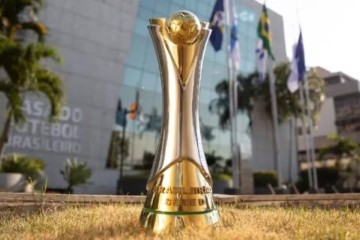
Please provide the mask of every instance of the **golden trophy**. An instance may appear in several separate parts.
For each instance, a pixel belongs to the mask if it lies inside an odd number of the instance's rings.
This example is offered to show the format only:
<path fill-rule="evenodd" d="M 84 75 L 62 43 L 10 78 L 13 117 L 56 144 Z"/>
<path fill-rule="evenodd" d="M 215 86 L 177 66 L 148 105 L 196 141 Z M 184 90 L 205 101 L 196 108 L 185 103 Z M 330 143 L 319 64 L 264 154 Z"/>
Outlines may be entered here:
<path fill-rule="evenodd" d="M 206 46 L 211 32 L 206 22 L 201 22 L 193 13 L 186 11 L 177 11 L 169 19 L 161 18 L 150 19 L 148 28 L 154 44 L 160 68 L 163 96 L 163 122 L 161 135 L 152 168 L 146 188 L 148 192 L 140 219 L 142 225 L 156 232 L 160 232 L 170 229 L 191 225 L 202 226 L 218 224 L 220 220 L 219 215 L 214 203 L 212 192 L 212 181 L 203 151 L 200 132 L 198 109 L 199 92 L 202 64 Z"/>

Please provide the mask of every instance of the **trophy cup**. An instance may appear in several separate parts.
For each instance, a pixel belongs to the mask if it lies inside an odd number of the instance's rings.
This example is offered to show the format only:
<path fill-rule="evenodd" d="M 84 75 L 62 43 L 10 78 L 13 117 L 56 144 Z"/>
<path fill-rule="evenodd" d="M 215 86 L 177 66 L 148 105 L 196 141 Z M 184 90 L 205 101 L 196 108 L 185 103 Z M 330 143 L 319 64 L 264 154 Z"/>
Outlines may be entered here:
<path fill-rule="evenodd" d="M 140 218 L 141 224 L 145 227 L 151 229 L 155 232 L 161 232 L 168 229 L 191 225 L 200 226 L 213 225 L 220 222 L 219 215 L 214 203 L 212 193 L 212 181 L 203 151 L 200 132 L 198 109 L 199 92 L 202 64 L 206 46 L 211 32 L 208 28 L 208 23 L 202 22 L 192 13 L 187 11 L 177 11 L 169 19 L 159 18 L 149 20 L 150 24 L 148 28 L 152 38 L 160 68 L 163 96 L 163 122 L 161 135 L 146 188 L 148 192 Z"/>

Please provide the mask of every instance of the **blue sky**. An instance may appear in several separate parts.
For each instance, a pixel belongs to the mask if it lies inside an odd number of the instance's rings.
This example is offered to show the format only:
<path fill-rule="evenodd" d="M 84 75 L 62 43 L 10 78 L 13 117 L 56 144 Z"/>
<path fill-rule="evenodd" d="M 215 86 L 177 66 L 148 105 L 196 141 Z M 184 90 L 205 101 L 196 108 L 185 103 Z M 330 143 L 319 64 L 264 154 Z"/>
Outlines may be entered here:
<path fill-rule="evenodd" d="M 360 0 L 266 0 L 267 6 L 283 16 L 287 49 L 287 55 L 292 58 L 292 47 L 298 36 L 299 30 L 298 26 L 300 21 L 302 28 L 307 66 L 321 66 L 333 72 L 341 71 L 360 80 L 360 60 L 358 56 L 360 53 L 360 28 L 358 27 L 359 21 L 358 15 L 360 15 Z M 257 0 L 262 4 L 264 0 Z"/>

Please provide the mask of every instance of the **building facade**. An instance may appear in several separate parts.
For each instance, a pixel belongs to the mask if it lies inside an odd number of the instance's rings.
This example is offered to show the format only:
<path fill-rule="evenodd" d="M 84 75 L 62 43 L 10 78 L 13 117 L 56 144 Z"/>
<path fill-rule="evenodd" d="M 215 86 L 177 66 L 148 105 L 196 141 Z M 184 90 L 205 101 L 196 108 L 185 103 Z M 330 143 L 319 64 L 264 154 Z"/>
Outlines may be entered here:
<path fill-rule="evenodd" d="M 337 134 L 344 137 L 349 138 L 359 143 L 360 143 L 360 82 L 344 73 L 340 72 L 331 73 L 327 70 L 320 67 L 316 67 L 315 70 L 319 76 L 325 80 L 325 100 L 319 115 L 319 121 L 316 125 L 314 131 L 314 143 L 315 151 L 318 151 L 322 148 L 332 143 L 326 138 L 330 135 Z M 300 164 L 306 165 L 306 148 L 304 140 L 301 133 L 298 138 L 299 146 L 299 156 Z"/>
<path fill-rule="evenodd" d="M 115 139 L 124 128 L 115 122 L 119 99 L 123 108 L 128 108 L 139 98 L 139 111 L 136 120 L 127 119 L 126 132 L 127 143 L 124 174 L 130 174 L 136 166 L 142 166 L 148 157 L 154 155 L 161 126 L 162 100 L 159 70 L 154 49 L 147 28 L 149 18 L 170 16 L 173 12 L 184 9 L 194 12 L 202 21 L 207 21 L 210 17 L 215 0 L 105 0 L 47 0 L 41 19 L 49 29 L 48 42 L 58 47 L 65 63 L 59 66 L 51 63 L 46 63 L 64 77 L 67 96 L 67 101 L 60 121 L 51 125 L 46 120 L 48 104 L 41 96 L 28 96 L 23 106 L 29 118 L 26 124 L 14 128 L 7 149 L 7 153 L 18 152 L 42 158 L 45 162 L 49 188 L 63 188 L 67 185 L 60 174 L 66 159 L 74 157 L 81 161 L 85 161 L 93 170 L 92 182 L 80 190 L 89 193 L 115 193 L 118 176 L 119 155 Z M 207 132 L 202 132 L 204 149 L 206 153 L 220 157 L 219 165 L 224 167 L 226 160 L 231 159 L 229 130 L 222 130 L 219 125 L 219 117 L 209 111 L 209 104 L 218 97 L 215 88 L 218 83 L 228 78 L 225 50 L 215 52 L 209 43 L 204 59 L 199 108 L 201 125 Z M 254 132 L 257 153 L 255 162 L 253 155 L 255 144 L 249 128 L 249 120 L 245 114 L 238 113 L 237 119 L 243 164 L 244 183 L 246 191 L 251 192 L 252 184 L 252 169 L 272 168 L 271 164 L 264 166 L 272 157 L 267 148 L 271 145 L 271 122 L 261 117 L 255 122 L 258 126 Z M 252 0 L 235 0 L 236 14 L 238 22 L 240 51 L 241 49 L 240 72 L 247 75 L 255 70 L 255 51 L 257 40 L 257 23 L 263 6 Z M 273 50 L 278 61 L 286 60 L 283 24 L 282 17 L 270 10 L 269 14 L 272 22 Z"/>

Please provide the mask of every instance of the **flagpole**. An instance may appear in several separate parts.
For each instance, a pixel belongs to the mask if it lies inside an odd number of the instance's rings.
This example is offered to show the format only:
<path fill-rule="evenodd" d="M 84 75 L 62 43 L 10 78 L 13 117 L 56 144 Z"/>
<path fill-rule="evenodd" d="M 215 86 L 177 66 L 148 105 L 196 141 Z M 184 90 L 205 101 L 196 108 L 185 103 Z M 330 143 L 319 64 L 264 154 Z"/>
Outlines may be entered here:
<path fill-rule="evenodd" d="M 227 63 L 229 79 L 229 109 L 230 115 L 229 113 L 230 128 L 231 150 L 232 155 L 233 175 L 233 185 L 234 189 L 240 189 L 240 178 L 238 149 L 237 134 L 237 123 L 235 118 L 236 114 L 235 115 L 236 111 L 234 103 L 235 101 L 234 96 L 235 98 L 234 89 L 235 91 L 236 73 L 234 70 L 234 62 L 230 52 L 230 40 L 231 28 L 230 30 L 231 22 L 231 17 L 230 13 L 231 5 L 231 0 L 224 0 L 224 11 L 226 23 L 225 26 L 226 31 L 225 32 L 225 39 L 226 51 Z"/>
<path fill-rule="evenodd" d="M 292 182 L 292 163 L 293 157 L 292 159 L 293 153 L 293 144 L 294 146 L 293 139 L 295 134 L 294 133 L 294 127 L 295 123 L 294 117 L 292 117 L 290 118 L 289 127 L 289 133 L 290 137 L 289 142 L 289 154 L 288 171 L 288 180 L 290 185 Z"/>
<path fill-rule="evenodd" d="M 270 84 L 269 82 L 270 88 L 271 101 L 272 111 L 272 120 L 273 128 L 274 148 L 274 167 L 278 174 L 278 178 L 277 185 L 279 187 L 281 187 L 282 179 L 281 168 L 279 156 L 279 150 L 278 123 L 278 114 L 277 103 L 275 85 L 275 79 L 273 70 L 274 68 L 274 61 L 275 60 L 271 59 L 271 68 L 269 72 L 270 80 Z"/>
<path fill-rule="evenodd" d="M 316 190 L 318 190 L 317 171 L 315 164 L 316 160 L 315 149 L 314 143 L 313 128 L 312 112 L 310 108 L 310 102 L 309 91 L 308 80 L 306 80 L 305 83 L 305 99 L 306 103 L 307 115 L 309 123 L 310 137 L 310 144 L 311 148 L 310 150 L 311 160 L 312 172 L 314 181 L 314 185 L 313 186 L 316 192 Z"/>
<path fill-rule="evenodd" d="M 274 70 L 275 62 L 274 64 L 275 59 L 272 53 L 271 48 L 271 41 L 270 20 L 268 16 L 267 9 L 264 2 L 262 13 L 259 20 L 258 27 L 257 31 L 259 40 L 258 45 L 256 52 L 258 61 L 257 66 L 259 74 L 259 78 L 260 84 L 264 82 L 265 78 L 265 74 L 270 66 L 269 77 L 269 90 L 271 98 L 272 124 L 273 142 L 274 166 L 274 170 L 277 171 L 278 176 L 277 179 L 277 187 L 281 188 L 282 178 L 281 167 L 279 155 L 279 138 L 278 134 L 279 130 L 278 121 L 278 114 L 276 92 Z M 271 60 L 271 64 L 267 64 L 267 60 L 268 54 Z"/>
<path fill-rule="evenodd" d="M 233 84 L 233 102 L 234 116 L 233 121 L 234 119 L 234 128 L 235 132 L 234 136 L 235 144 L 236 162 L 235 166 L 237 170 L 235 173 L 237 176 L 238 188 L 240 189 L 242 186 L 242 162 L 241 147 L 240 142 L 238 139 L 238 123 L 237 118 L 238 100 L 238 91 L 237 70 L 238 68 L 236 63 L 234 51 L 239 51 L 239 49 L 235 46 L 239 43 L 235 41 L 235 45 L 233 50 L 232 48 L 231 60 L 232 62 Z M 231 12 L 231 18 L 234 23 L 233 23 L 235 26 L 235 15 L 236 7 L 234 6 L 236 5 L 232 5 L 229 9 L 233 10 Z M 235 4 L 233 0 L 231 0 L 232 4 Z M 240 61 L 240 59 L 237 60 Z M 231 33 L 231 28 L 230 31 Z M 230 41 L 229 44 L 230 45 Z M 230 50 L 230 46 L 229 47 Z"/>
<path fill-rule="evenodd" d="M 302 112 L 302 136 L 305 143 L 306 153 L 306 157 L 308 165 L 308 175 L 309 187 L 312 188 L 313 188 L 313 180 L 312 176 L 311 169 L 312 164 L 311 163 L 310 148 L 308 140 L 309 140 L 308 136 L 308 132 L 306 126 L 306 121 L 305 116 L 307 116 L 307 111 L 305 111 L 305 105 L 306 107 L 304 96 L 304 86 L 301 84 L 300 83 L 299 90 L 300 97 Z"/>
<path fill-rule="evenodd" d="M 313 186 L 316 191 L 318 189 L 318 185 L 317 172 L 315 164 L 316 158 L 314 145 L 313 134 L 313 123 L 311 115 L 311 111 L 309 107 L 309 94 L 308 83 L 306 79 L 305 80 L 305 96 L 306 112 L 307 116 L 309 119 L 310 137 L 309 142 L 310 140 L 310 149 L 309 149 L 311 157 L 311 165 L 309 165 L 309 169 L 311 167 L 313 172 L 314 186 Z M 297 18 L 299 25 L 300 26 L 300 15 L 298 5 L 296 1 L 295 0 L 296 8 Z M 301 27 L 300 27 L 300 31 L 301 31 Z"/>
<path fill-rule="evenodd" d="M 235 148 L 236 153 L 237 161 L 236 159 L 237 164 L 235 165 L 238 171 L 233 174 L 237 174 L 238 178 L 237 180 L 239 184 L 239 188 L 242 187 L 242 179 L 243 175 L 242 168 L 242 163 L 241 146 L 239 141 L 238 140 L 238 124 L 236 116 L 236 112 L 235 112 L 234 119 L 235 124 L 234 128 L 235 132 L 235 144 L 236 150 Z M 233 74 L 234 83 L 233 86 L 233 104 L 235 111 L 237 111 L 238 107 L 238 83 L 236 77 L 236 72 L 234 69 Z M 235 70 L 235 61 L 233 57 L 232 58 L 232 65 Z M 232 50 L 236 52 L 236 49 Z"/>

